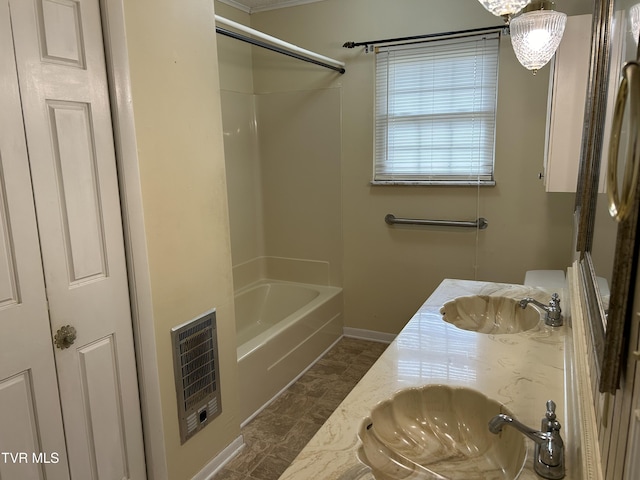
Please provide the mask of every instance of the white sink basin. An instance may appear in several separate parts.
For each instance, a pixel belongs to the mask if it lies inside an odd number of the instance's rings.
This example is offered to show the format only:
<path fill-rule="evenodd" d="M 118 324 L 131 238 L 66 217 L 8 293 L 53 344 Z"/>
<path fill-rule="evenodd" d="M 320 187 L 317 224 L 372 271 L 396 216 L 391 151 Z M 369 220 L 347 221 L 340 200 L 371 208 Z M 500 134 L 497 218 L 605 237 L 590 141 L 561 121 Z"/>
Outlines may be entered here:
<path fill-rule="evenodd" d="M 371 473 L 375 479 L 484 480 L 514 480 L 521 474 L 526 458 L 525 438 L 514 429 L 504 429 L 500 436 L 489 433 L 488 421 L 499 413 L 511 414 L 499 403 L 472 389 L 439 385 L 428 385 L 421 388 L 403 390 L 390 399 L 378 404 L 361 425 L 359 432 L 361 444 L 358 451 L 359 460 L 371 468 Z"/>
<path fill-rule="evenodd" d="M 519 301 L 508 297 L 475 295 L 476 296 L 459 297 L 443 305 L 440 310 L 444 320 L 461 329 L 488 334 L 498 334 L 519 333 L 534 328 L 540 321 L 541 315 L 533 306 L 527 305 L 524 309 L 520 307 Z"/>

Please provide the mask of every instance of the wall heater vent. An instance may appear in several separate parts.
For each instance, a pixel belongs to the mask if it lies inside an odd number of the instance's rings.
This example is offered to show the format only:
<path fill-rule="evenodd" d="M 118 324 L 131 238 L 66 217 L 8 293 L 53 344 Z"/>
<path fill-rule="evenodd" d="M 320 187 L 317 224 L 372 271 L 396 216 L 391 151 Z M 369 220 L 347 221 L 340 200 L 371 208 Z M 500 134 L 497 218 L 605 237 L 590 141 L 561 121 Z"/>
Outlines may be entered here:
<path fill-rule="evenodd" d="M 174 371 L 178 406 L 181 443 L 183 443 L 209 423 L 214 418 L 222 412 L 219 376 L 215 309 L 191 321 L 171 329 L 174 364 Z"/>

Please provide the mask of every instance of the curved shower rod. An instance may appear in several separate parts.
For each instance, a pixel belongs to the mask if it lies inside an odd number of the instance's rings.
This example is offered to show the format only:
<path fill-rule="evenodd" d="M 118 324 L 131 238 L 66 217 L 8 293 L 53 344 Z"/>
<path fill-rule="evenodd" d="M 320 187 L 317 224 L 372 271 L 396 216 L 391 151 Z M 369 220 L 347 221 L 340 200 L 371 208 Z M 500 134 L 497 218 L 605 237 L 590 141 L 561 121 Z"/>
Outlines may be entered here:
<path fill-rule="evenodd" d="M 247 37 L 231 31 L 216 26 L 216 32 L 226 36 L 250 43 L 294 58 L 312 63 L 337 71 L 342 74 L 345 73 L 345 63 L 316 53 L 297 46 L 234 21 L 215 15 L 216 22 L 233 28 L 247 34 L 251 35 L 256 38 Z M 263 41 L 270 42 L 265 44 Z"/>

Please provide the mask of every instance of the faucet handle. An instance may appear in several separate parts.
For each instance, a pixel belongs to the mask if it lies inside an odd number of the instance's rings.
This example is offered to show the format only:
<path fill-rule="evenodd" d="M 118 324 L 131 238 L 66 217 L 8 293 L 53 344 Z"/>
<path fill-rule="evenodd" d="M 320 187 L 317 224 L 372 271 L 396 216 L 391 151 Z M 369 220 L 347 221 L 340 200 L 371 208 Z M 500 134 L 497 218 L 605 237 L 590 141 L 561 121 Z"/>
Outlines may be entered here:
<path fill-rule="evenodd" d="M 546 403 L 546 409 L 547 407 L 546 415 L 546 419 L 552 421 L 556 419 L 556 413 L 555 415 L 556 406 L 555 402 L 552 400 L 548 400 Z"/>
<path fill-rule="evenodd" d="M 553 327 L 557 327 L 562 326 L 563 322 L 562 311 L 560 305 L 560 298 L 557 293 L 553 293 L 549 302 L 549 306 L 546 309 L 546 316 L 545 320 L 546 324 Z"/>
<path fill-rule="evenodd" d="M 556 418 L 556 412 L 555 414 L 556 405 L 553 400 L 548 400 L 546 404 L 547 411 L 541 423 L 541 431 L 551 433 L 555 432 L 559 432 L 561 428 L 561 424 Z"/>
<path fill-rule="evenodd" d="M 550 300 L 549 305 L 550 309 L 553 310 L 557 310 L 557 312 L 561 312 L 560 301 L 561 303 L 558 293 L 553 293 Z"/>

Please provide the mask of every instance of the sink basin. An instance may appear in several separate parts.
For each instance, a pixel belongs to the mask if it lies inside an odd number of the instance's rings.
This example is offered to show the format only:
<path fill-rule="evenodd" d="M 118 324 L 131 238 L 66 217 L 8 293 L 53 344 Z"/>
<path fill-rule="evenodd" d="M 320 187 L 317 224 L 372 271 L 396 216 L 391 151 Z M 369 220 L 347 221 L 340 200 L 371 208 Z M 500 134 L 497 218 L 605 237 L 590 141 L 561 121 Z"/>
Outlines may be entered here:
<path fill-rule="evenodd" d="M 444 304 L 440 310 L 444 320 L 461 329 L 489 334 L 500 334 L 517 333 L 532 329 L 537 325 L 541 318 L 541 314 L 533 306 L 529 305 L 523 309 L 519 305 L 519 301 L 509 297 L 474 295 L 476 296 L 459 297 Z"/>
<path fill-rule="evenodd" d="M 514 480 L 521 474 L 526 458 L 525 438 L 514 429 L 505 429 L 498 435 L 489 433 L 488 421 L 500 412 L 510 414 L 506 408 L 497 402 L 472 389 L 439 385 L 428 385 L 421 388 L 403 390 L 390 399 L 379 403 L 360 426 L 359 437 L 361 444 L 358 453 L 360 461 L 370 467 L 374 479 L 485 480 Z"/>

